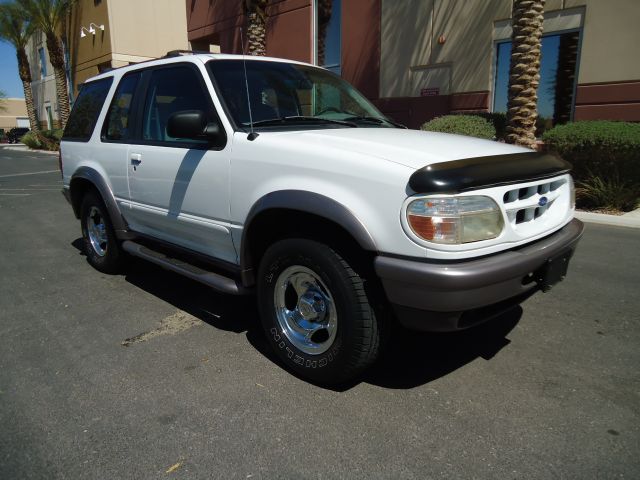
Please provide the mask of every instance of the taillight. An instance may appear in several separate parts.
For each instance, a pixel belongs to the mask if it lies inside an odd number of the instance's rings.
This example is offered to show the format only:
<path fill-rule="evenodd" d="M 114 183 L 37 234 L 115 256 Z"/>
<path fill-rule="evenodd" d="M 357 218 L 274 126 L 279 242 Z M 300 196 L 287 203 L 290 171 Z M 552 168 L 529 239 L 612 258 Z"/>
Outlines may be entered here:
<path fill-rule="evenodd" d="M 63 176 L 63 171 L 62 158 L 61 151 L 59 148 L 58 153 L 58 161 L 59 169 L 61 173 L 61 176 Z"/>

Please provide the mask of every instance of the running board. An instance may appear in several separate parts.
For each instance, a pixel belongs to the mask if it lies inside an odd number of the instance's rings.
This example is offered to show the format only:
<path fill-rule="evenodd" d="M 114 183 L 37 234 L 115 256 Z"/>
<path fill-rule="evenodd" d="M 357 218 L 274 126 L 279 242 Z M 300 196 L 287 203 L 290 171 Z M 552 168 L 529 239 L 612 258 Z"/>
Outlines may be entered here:
<path fill-rule="evenodd" d="M 249 291 L 233 279 L 201 268 L 178 259 L 169 257 L 161 253 L 139 244 L 132 241 L 124 241 L 121 246 L 126 252 L 132 255 L 149 261 L 163 268 L 174 272 L 206 285 L 222 293 L 234 295 L 241 295 L 249 293 Z"/>

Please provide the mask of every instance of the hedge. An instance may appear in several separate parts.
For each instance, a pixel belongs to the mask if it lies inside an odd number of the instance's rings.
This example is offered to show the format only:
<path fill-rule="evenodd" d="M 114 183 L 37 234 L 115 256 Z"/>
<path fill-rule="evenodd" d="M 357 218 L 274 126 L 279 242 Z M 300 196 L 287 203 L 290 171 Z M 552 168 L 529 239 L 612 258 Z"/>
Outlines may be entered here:
<path fill-rule="evenodd" d="M 28 146 L 29 148 L 34 149 L 50 150 L 53 151 L 58 150 L 61 137 L 64 131 L 60 129 L 55 129 L 53 130 L 49 130 L 41 131 L 41 139 L 32 131 L 28 132 L 21 138 L 21 142 Z"/>
<path fill-rule="evenodd" d="M 494 140 L 496 136 L 496 130 L 492 123 L 476 115 L 446 115 L 434 119 L 422 125 L 421 130 L 434 132 L 438 132 L 456 134 Z"/>
<path fill-rule="evenodd" d="M 27 146 L 32 149 L 42 149 L 43 145 L 34 132 L 30 131 L 21 137 L 21 142 Z"/>
<path fill-rule="evenodd" d="M 558 126 L 544 133 L 542 138 L 548 150 L 556 152 L 565 159 L 573 164 L 573 172 L 575 177 L 579 179 L 585 179 L 597 176 L 605 177 L 615 175 L 633 184 L 640 184 L 640 124 L 624 122 L 606 121 L 581 121 Z"/>
<path fill-rule="evenodd" d="M 573 164 L 573 175 L 576 180 L 577 205 L 582 208 L 601 208 L 628 211 L 637 207 L 640 194 L 640 124 L 610 121 L 583 121 L 557 126 L 545 133 L 542 138 L 547 150 L 555 152 Z"/>
<path fill-rule="evenodd" d="M 473 112 L 475 113 L 464 114 L 467 115 L 477 116 L 486 120 L 491 123 L 494 127 L 496 131 L 495 138 L 498 140 L 504 140 L 506 133 L 506 124 L 507 122 L 506 113 L 502 112 Z"/>

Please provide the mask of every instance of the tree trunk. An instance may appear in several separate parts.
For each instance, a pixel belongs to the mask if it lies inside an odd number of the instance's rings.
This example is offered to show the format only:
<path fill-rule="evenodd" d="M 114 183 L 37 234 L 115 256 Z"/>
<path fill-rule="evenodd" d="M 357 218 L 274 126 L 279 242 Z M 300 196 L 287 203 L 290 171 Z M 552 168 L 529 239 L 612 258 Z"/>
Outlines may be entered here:
<path fill-rule="evenodd" d="M 69 115 L 69 99 L 65 66 L 64 57 L 61 41 L 55 34 L 46 33 L 47 47 L 51 63 L 54 69 L 56 89 L 60 127 L 64 128 L 67 122 Z"/>
<path fill-rule="evenodd" d="M 536 149 L 537 91 L 540 81 L 541 42 L 543 25 L 543 16 L 545 0 L 514 0 L 513 6 L 512 21 L 513 28 L 510 67 L 506 137 L 507 142 Z"/>
<path fill-rule="evenodd" d="M 31 84 L 32 79 L 30 69 L 29 61 L 24 48 L 17 48 L 16 53 L 18 64 L 19 75 L 23 85 L 26 106 L 31 130 L 37 134 L 40 132 L 40 128 L 33 99 L 33 94 Z"/>
<path fill-rule="evenodd" d="M 261 20 L 258 14 L 254 12 L 249 14 L 248 19 L 249 22 L 247 30 L 248 48 L 249 55 L 266 56 L 266 48 L 265 44 L 266 34 L 265 22 Z"/>
<path fill-rule="evenodd" d="M 266 6 L 269 0 L 250 0 L 246 5 L 246 11 L 248 23 L 247 28 L 248 51 L 249 55 L 266 56 Z"/>
<path fill-rule="evenodd" d="M 327 30 L 332 14 L 333 0 L 319 0 L 318 5 L 318 16 L 317 20 L 318 24 L 317 26 L 318 30 L 317 37 L 317 65 L 323 66 L 326 62 L 326 40 Z"/>

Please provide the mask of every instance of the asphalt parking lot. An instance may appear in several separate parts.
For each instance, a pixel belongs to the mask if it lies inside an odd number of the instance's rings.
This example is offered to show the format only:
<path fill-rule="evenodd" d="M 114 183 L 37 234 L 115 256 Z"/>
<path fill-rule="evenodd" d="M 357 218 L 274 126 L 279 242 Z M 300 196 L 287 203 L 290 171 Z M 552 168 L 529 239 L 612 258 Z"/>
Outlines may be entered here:
<path fill-rule="evenodd" d="M 109 276 L 91 269 L 79 249 L 80 226 L 62 195 L 56 156 L 0 149 L 0 473 L 0 479 L 245 478 L 640 478 L 640 230 L 590 225 L 573 260 L 568 279 L 546 294 L 540 294 L 488 325 L 459 334 L 433 335 L 398 332 L 387 355 L 360 381 L 339 390 L 324 389 L 302 381 L 281 368 L 266 348 L 253 299 L 221 296 L 193 282 L 136 260 L 125 275 Z"/>

